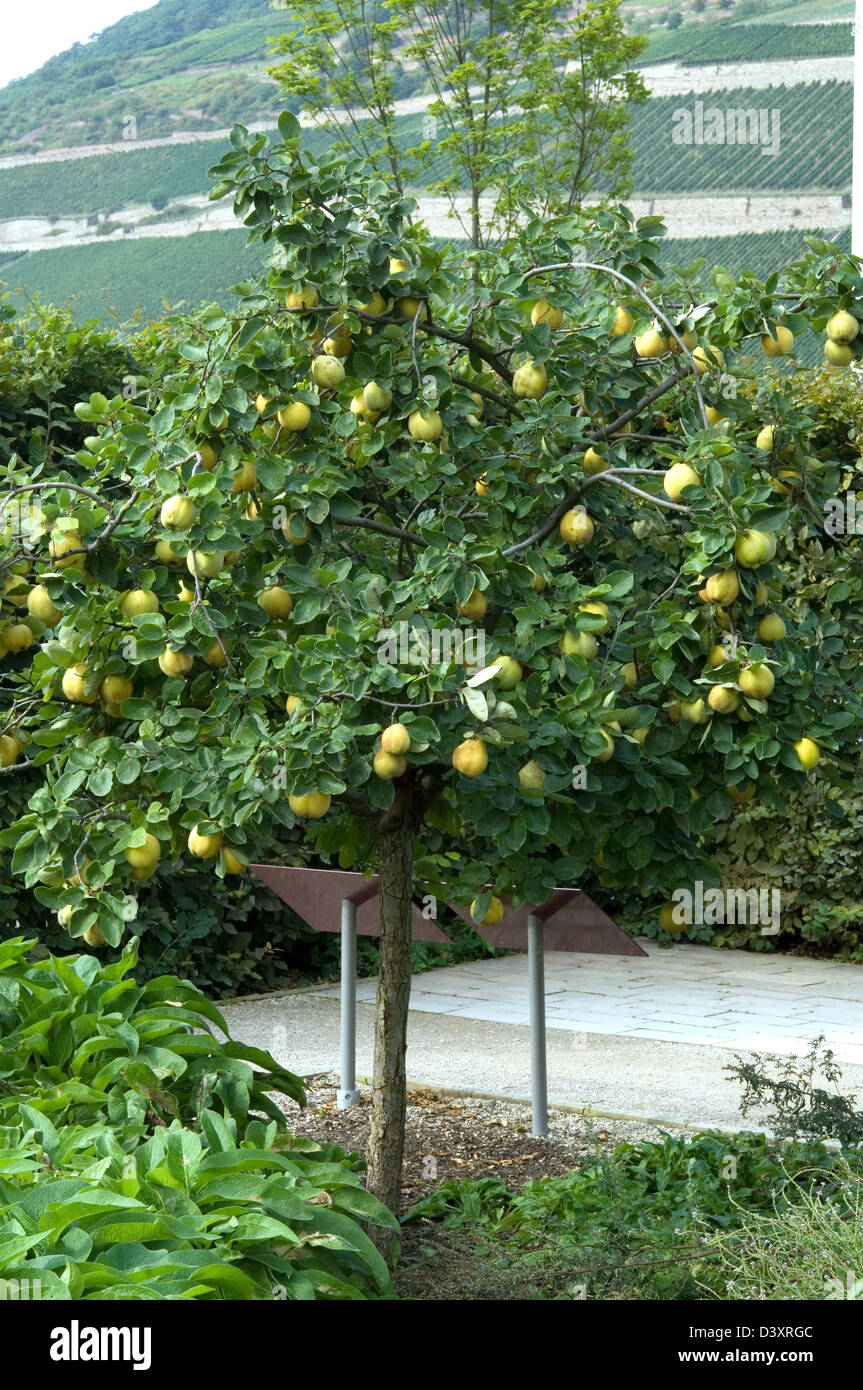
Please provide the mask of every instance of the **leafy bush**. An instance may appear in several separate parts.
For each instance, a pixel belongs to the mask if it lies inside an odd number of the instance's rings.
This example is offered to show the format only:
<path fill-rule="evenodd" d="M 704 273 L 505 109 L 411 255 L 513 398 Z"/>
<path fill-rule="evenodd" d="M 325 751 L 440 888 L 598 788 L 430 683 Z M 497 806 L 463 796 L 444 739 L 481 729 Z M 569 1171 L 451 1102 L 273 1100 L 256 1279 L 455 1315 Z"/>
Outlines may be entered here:
<path fill-rule="evenodd" d="M 736 1248 L 740 1226 L 756 1212 L 776 1217 L 809 1200 L 847 1205 L 849 1173 L 859 1185 L 863 1161 L 855 1152 L 843 1159 L 818 1142 L 776 1145 L 761 1134 L 744 1132 L 734 1135 L 708 1131 L 691 1138 L 665 1135 L 661 1141 L 618 1145 L 612 1153 L 598 1154 L 594 1164 L 564 1177 L 531 1181 L 517 1196 L 496 1180 L 448 1181 L 417 1203 L 404 1217 L 405 1222 L 434 1218 L 450 1228 L 478 1227 L 501 1243 L 500 1258 L 533 1270 L 539 1297 L 571 1297 L 572 1281 L 578 1281 L 592 1298 L 622 1297 L 670 1300 L 698 1298 L 708 1289 L 710 1298 L 741 1297 L 725 1291 L 723 1265 L 714 1270 L 713 1253 L 718 1233 L 728 1232 L 726 1249 Z"/>
<path fill-rule="evenodd" d="M 822 1047 L 824 1037 L 817 1037 L 804 1058 L 759 1058 L 751 1063 L 737 1056 L 735 1063 L 725 1068 L 725 1073 L 741 1082 L 744 1093 L 739 1107 L 744 1116 L 754 1108 L 762 1108 L 769 1103 L 773 1106 L 764 1122 L 778 1138 L 828 1138 L 844 1144 L 863 1144 L 863 1113 L 854 1108 L 855 1095 L 844 1096 L 835 1088 L 843 1075 L 832 1051 Z M 834 1089 L 830 1091 L 816 1084 L 819 1075 Z M 771 1076 L 766 1069 L 769 1063 L 775 1067 L 776 1075 Z"/>
<path fill-rule="evenodd" d="M 781 810 L 756 802 L 738 808 L 735 817 L 717 827 L 711 839 L 714 858 L 720 870 L 724 886 L 777 889 L 781 894 L 781 932 L 769 942 L 784 948 L 806 942 L 849 961 L 863 959 L 863 884 L 861 854 L 863 839 L 863 787 L 829 797 L 821 780 L 815 780 L 795 795 L 787 797 Z M 716 945 L 763 947 L 765 942 L 758 925 L 744 924 L 716 928 L 713 938 Z"/>
<path fill-rule="evenodd" d="M 214 1036 L 211 1023 L 227 1032 L 218 1010 L 194 988 L 170 976 L 139 987 L 128 977 L 135 960 L 134 942 L 119 963 L 103 968 L 90 956 L 27 960 L 29 943 L 19 940 L 0 944 L 0 1278 L 25 1282 L 44 1299 L 358 1299 L 392 1295 L 387 1268 L 359 1221 L 395 1229 L 395 1219 L 363 1189 L 357 1156 L 286 1134 L 283 1115 L 268 1094 L 274 1090 L 303 1103 L 303 1084 L 265 1052 Z"/>

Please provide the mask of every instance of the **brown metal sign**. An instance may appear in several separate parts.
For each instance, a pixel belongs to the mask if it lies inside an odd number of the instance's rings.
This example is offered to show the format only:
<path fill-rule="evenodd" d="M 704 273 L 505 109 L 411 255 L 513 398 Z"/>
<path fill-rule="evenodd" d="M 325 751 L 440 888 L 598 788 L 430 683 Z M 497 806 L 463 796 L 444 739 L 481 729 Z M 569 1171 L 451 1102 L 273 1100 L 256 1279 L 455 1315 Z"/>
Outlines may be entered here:
<path fill-rule="evenodd" d="M 543 921 L 543 946 L 546 950 L 629 956 L 647 956 L 646 952 L 624 931 L 581 889 L 557 889 L 545 903 L 513 908 L 509 898 L 501 898 L 504 911 L 501 921 L 493 926 L 481 927 L 472 922 L 469 907 L 452 905 L 454 911 L 473 926 L 492 946 L 520 951 L 527 951 L 528 939 L 527 917 L 534 916 Z"/>
<path fill-rule="evenodd" d="M 513 908 L 509 898 L 503 898 L 504 916 L 495 926 L 480 928 L 472 920 L 469 907 L 450 904 L 453 910 L 495 947 L 520 951 L 527 950 L 527 918 L 534 915 L 544 922 L 543 945 L 546 950 L 645 957 L 647 953 L 581 889 L 559 889 L 543 904 Z M 374 936 L 380 933 L 377 875 L 368 878 L 357 872 L 287 866 L 250 865 L 251 870 L 315 930 L 333 932 L 340 931 L 340 905 L 343 899 L 355 904 L 357 935 Z M 414 903 L 412 911 L 412 939 L 452 944 L 447 934 Z"/>
<path fill-rule="evenodd" d="M 378 890 L 378 875 L 367 878 L 362 873 L 286 866 L 253 865 L 249 868 L 316 931 L 340 932 L 340 904 L 344 899 L 356 905 L 356 930 L 358 935 L 375 936 L 380 934 Z M 412 910 L 412 939 L 450 944 L 451 940 L 434 921 L 426 917 L 415 903 Z"/>

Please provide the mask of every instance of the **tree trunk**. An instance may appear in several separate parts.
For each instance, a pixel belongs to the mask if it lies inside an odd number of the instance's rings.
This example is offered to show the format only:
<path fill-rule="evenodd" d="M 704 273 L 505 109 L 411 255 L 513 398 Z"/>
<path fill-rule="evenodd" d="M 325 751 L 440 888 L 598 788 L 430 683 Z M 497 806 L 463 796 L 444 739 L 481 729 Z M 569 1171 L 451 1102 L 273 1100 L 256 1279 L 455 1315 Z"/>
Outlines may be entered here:
<path fill-rule="evenodd" d="M 368 1150 L 368 1189 L 396 1215 L 400 1215 L 402 1167 L 406 1105 L 406 1040 L 411 974 L 412 848 L 414 829 L 411 811 L 412 789 L 407 778 L 405 785 L 397 787 L 396 800 L 379 838 L 380 974 L 377 994 L 372 1111 Z"/>

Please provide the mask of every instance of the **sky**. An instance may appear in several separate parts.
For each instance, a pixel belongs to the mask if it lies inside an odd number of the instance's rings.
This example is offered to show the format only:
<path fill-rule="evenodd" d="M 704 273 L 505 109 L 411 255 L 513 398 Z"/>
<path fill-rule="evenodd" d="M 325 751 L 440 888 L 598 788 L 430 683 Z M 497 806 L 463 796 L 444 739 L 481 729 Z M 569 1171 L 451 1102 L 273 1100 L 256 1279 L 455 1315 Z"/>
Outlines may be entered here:
<path fill-rule="evenodd" d="M 2 22 L 2 43 L 0 47 L 0 87 L 16 77 L 24 76 L 37 69 L 51 57 L 69 48 L 76 42 L 85 42 L 92 34 L 100 31 L 130 13 L 151 8 L 157 0 L 25 0 L 6 0 Z"/>

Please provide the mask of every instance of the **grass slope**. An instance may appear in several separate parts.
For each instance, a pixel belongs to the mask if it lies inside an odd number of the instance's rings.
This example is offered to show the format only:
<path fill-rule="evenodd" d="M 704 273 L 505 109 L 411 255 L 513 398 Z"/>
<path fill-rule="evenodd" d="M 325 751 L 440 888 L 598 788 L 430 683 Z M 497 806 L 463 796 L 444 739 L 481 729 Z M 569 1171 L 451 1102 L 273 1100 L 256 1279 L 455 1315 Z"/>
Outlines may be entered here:
<path fill-rule="evenodd" d="M 828 23 L 801 25 L 762 22 L 744 26 L 720 22 L 709 25 L 688 24 L 675 31 L 653 31 L 649 45 L 639 60 L 640 65 L 680 60 L 689 65 L 763 61 L 802 57 L 840 56 L 853 54 L 852 25 Z"/>
<path fill-rule="evenodd" d="M 138 310 L 146 318 L 158 317 L 165 311 L 164 300 L 175 306 L 182 300 L 191 306 L 214 300 L 229 303 L 231 287 L 261 268 L 263 252 L 260 247 L 249 247 L 245 230 L 200 233 L 182 238 L 142 238 L 134 241 L 97 243 L 0 259 L 0 284 L 6 283 L 13 292 L 38 293 L 44 302 L 64 303 L 69 300 L 80 319 L 114 315 L 123 322 Z"/>
<path fill-rule="evenodd" d="M 80 318 L 115 314 L 122 322 L 138 309 L 148 318 L 164 313 L 163 299 L 174 305 L 182 300 L 191 305 L 213 300 L 229 302 L 231 287 L 261 268 L 264 249 L 247 245 L 245 230 L 200 233 L 180 238 L 142 238 L 135 241 L 98 243 L 0 258 L 0 281 L 16 292 L 39 293 L 45 302 L 65 303 L 69 299 Z M 662 244 L 661 259 L 667 264 L 685 268 L 697 258 L 704 258 L 700 276 L 706 281 L 712 266 L 721 265 L 735 274 L 747 269 L 763 280 L 772 271 L 797 259 L 804 251 L 804 230 L 699 239 L 668 239 Z M 813 234 L 835 240 L 844 251 L 850 249 L 850 229 L 834 235 L 817 231 Z"/>

